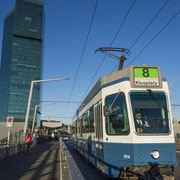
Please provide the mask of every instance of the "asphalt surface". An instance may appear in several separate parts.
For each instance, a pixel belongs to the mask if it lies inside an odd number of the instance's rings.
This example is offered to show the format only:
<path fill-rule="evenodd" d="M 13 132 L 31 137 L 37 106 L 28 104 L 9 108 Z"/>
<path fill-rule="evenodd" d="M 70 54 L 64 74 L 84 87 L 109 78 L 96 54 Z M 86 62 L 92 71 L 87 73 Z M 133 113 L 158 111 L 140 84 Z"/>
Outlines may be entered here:
<path fill-rule="evenodd" d="M 59 174 L 59 145 L 58 141 L 50 141 L 48 142 L 44 142 L 39 144 L 35 147 L 32 150 L 29 154 L 20 153 L 16 155 L 10 157 L 6 159 L 0 161 L 0 179 L 5 180 L 58 180 L 60 179 Z"/>
<path fill-rule="evenodd" d="M 59 151 L 59 142 L 57 141 L 47 141 L 37 145 L 29 154 L 20 153 L 16 155 L 10 157 L 6 159 L 0 161 L 0 180 L 55 180 L 59 180 L 60 178 L 60 174 Z M 104 179 L 100 173 L 93 167 L 88 164 L 85 160 L 79 153 L 75 151 L 69 143 L 66 143 L 67 146 L 72 156 L 77 164 L 85 179 L 86 180 L 90 180 L 95 179 L 100 180 L 104 180 Z M 68 180 L 69 175 L 66 162 L 64 157 L 62 155 L 62 166 L 63 180 Z"/>
<path fill-rule="evenodd" d="M 178 163 L 179 163 L 178 166 L 175 167 L 175 180 L 180 180 L 180 145 L 177 145 L 176 150 L 176 155 Z"/>
<path fill-rule="evenodd" d="M 48 141 L 39 144 L 35 147 L 33 149 L 29 154 L 20 153 L 0 161 L 0 180 L 56 180 L 60 180 L 60 174 L 59 151 L 59 141 Z M 79 168 L 85 179 L 86 180 L 104 180 L 103 176 L 92 166 L 77 152 L 73 148 L 67 140 L 66 145 Z M 180 180 L 180 146 L 177 146 L 177 158 L 179 165 L 175 169 L 175 180 Z M 63 180 L 68 179 L 68 171 L 66 163 L 64 157 L 62 160 L 63 176 Z"/>

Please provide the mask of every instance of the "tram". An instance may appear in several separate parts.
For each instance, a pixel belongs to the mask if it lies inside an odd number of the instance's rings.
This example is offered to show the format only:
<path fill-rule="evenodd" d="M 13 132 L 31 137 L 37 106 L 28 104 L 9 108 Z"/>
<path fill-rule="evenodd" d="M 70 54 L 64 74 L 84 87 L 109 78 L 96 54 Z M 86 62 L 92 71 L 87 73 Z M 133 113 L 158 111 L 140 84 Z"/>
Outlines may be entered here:
<path fill-rule="evenodd" d="M 110 178 L 133 179 L 174 179 L 174 166 L 178 164 L 176 158 L 176 151 L 172 120 L 172 116 L 170 99 L 170 95 L 168 87 L 167 80 L 161 76 L 160 68 L 152 66 L 143 65 L 141 66 L 131 66 L 106 76 L 100 77 L 100 78 L 87 96 L 77 111 L 76 115 L 72 124 L 72 140 L 74 148 L 81 154 L 106 177 Z M 139 118 L 140 126 L 137 122 L 137 115 L 142 116 Z"/>

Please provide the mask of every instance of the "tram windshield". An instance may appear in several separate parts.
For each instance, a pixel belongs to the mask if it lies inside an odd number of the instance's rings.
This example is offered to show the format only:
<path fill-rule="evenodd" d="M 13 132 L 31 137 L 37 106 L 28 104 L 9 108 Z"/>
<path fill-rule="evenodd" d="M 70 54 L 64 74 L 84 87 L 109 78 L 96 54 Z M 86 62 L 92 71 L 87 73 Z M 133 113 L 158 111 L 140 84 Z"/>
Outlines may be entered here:
<path fill-rule="evenodd" d="M 124 93 L 120 92 L 122 93 L 118 93 L 110 95 L 106 97 L 105 102 L 106 106 L 109 107 L 109 114 L 110 115 L 106 116 L 106 133 L 109 135 L 125 135 L 129 134 L 130 130 L 129 126 L 129 122 L 127 112 L 125 97 Z"/>
<path fill-rule="evenodd" d="M 139 134 L 150 134 L 154 133 L 157 134 L 168 133 L 170 132 L 169 125 L 168 112 L 167 108 L 166 97 L 164 93 L 154 92 L 151 91 L 147 92 L 131 92 L 130 96 L 132 105 L 132 109 L 134 118 L 134 122 L 136 131 Z"/>

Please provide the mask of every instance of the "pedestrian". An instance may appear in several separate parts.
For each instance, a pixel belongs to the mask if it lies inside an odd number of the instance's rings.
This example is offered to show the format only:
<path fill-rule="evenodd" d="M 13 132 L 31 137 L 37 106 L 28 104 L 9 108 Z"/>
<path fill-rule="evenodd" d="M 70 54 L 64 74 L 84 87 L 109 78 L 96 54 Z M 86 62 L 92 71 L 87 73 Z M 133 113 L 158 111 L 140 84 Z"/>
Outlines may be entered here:
<path fill-rule="evenodd" d="M 29 132 L 26 137 L 27 151 L 28 154 L 30 149 L 32 142 L 32 138 Z"/>

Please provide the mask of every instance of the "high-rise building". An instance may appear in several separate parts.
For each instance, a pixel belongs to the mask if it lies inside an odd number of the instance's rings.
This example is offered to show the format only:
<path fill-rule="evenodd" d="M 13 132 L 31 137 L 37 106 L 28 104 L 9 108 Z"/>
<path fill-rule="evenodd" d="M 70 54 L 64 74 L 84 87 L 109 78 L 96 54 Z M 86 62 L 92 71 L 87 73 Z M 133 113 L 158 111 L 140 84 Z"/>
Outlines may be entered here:
<path fill-rule="evenodd" d="M 15 122 L 24 122 L 25 120 L 26 111 L 30 88 L 31 80 L 40 80 L 42 76 L 43 54 L 43 31 L 44 19 L 43 2 L 36 0 L 16 0 L 16 4 L 14 9 L 13 9 L 5 16 L 4 23 L 3 39 L 1 59 L 0 76 L 0 122 L 6 121 L 7 117 L 13 117 Z M 32 99 L 29 117 L 29 121 L 32 121 L 33 117 L 34 109 L 35 105 L 40 104 L 40 88 L 40 84 L 36 84 L 33 90 Z"/>

